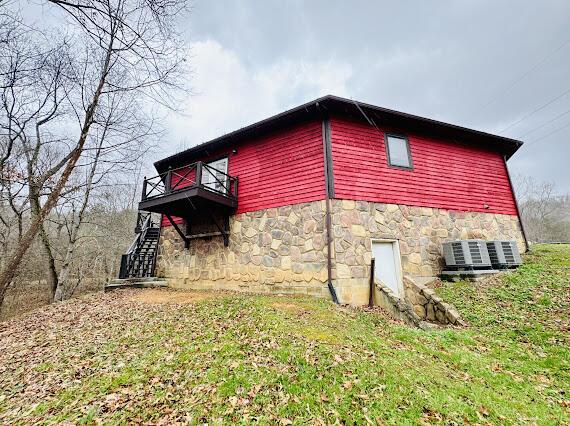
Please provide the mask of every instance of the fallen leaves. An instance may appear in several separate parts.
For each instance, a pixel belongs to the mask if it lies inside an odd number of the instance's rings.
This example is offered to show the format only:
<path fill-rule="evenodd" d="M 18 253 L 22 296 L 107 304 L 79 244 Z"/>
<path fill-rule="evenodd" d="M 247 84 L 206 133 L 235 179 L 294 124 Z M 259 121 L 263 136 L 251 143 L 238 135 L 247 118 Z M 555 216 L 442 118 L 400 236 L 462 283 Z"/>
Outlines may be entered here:
<path fill-rule="evenodd" d="M 520 333 L 512 339 L 494 335 L 493 330 L 443 331 L 424 334 L 387 319 L 379 311 L 336 307 L 327 302 L 298 298 L 284 299 L 239 295 L 200 298 L 193 293 L 164 291 L 145 295 L 146 290 L 124 290 L 50 306 L 19 319 L 0 324 L 0 423 L 6 423 L 181 424 L 194 423 L 353 424 L 378 424 L 398 421 L 423 424 L 514 423 L 510 402 L 528 411 L 521 423 L 531 423 L 538 413 L 551 420 L 569 409 L 556 362 L 537 369 L 535 362 L 552 362 L 551 344 L 563 352 L 565 336 L 551 333 L 541 347 Z M 504 316 L 511 321 L 523 321 L 507 312 Z"/>

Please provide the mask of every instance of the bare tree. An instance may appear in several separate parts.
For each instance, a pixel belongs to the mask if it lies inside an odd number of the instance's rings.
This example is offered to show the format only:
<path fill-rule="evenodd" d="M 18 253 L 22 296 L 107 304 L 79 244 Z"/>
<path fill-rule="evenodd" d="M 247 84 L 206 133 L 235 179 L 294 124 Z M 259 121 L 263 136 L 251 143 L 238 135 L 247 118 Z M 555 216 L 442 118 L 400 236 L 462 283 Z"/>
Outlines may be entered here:
<path fill-rule="evenodd" d="M 566 242 L 570 241 L 570 198 L 568 194 L 559 194 L 554 183 L 550 182 L 540 182 L 529 176 L 518 175 L 514 180 L 516 193 L 518 198 L 520 211 L 527 235 L 531 242 Z"/>
<path fill-rule="evenodd" d="M 116 152 L 130 145 L 117 139 L 121 131 L 120 119 L 131 117 L 152 116 L 151 109 L 144 106 L 149 100 L 164 107 L 172 107 L 172 94 L 174 89 L 180 89 L 179 78 L 184 63 L 185 53 L 174 31 L 174 20 L 185 5 L 183 0 L 152 0 L 141 2 L 130 0 L 104 0 L 68 1 L 51 0 L 51 4 L 58 6 L 71 21 L 76 42 L 72 45 L 62 42 L 66 50 L 66 55 L 59 55 L 62 72 L 51 74 L 57 77 L 52 86 L 43 80 L 34 88 L 49 101 L 37 114 L 26 114 L 26 126 L 18 125 L 5 142 L 4 157 L 11 158 L 16 145 L 20 145 L 26 157 L 28 193 L 32 215 L 20 238 L 0 271 L 0 307 L 7 287 L 12 281 L 23 258 L 37 235 L 43 240 L 48 259 L 54 257 L 48 253 L 49 242 L 46 237 L 44 222 L 52 210 L 56 207 L 78 167 L 86 166 L 83 159 L 90 148 L 90 135 L 108 125 L 100 121 L 118 100 L 126 107 L 113 110 L 118 114 L 112 118 L 116 134 L 111 145 L 100 147 L 101 153 Z M 65 132 L 49 131 L 49 122 L 64 123 Z M 1 74 L 6 80 L 10 69 L 2 64 Z M 19 67 L 19 79 L 30 67 Z M 71 116 L 77 124 L 77 131 L 72 130 Z M 126 139 L 132 141 L 133 134 L 125 133 Z M 6 57 L 12 59 L 14 54 L 6 50 Z M 69 136 L 77 133 L 75 141 Z M 48 69 L 55 70 L 52 64 Z"/>
<path fill-rule="evenodd" d="M 56 161 L 48 161 L 55 142 L 49 133 L 42 135 L 43 128 L 61 115 L 60 107 L 64 99 L 65 80 L 64 76 L 68 67 L 66 43 L 65 38 L 56 44 L 52 44 L 43 37 L 37 38 L 43 35 L 24 26 L 16 15 L 13 20 L 8 22 L 7 35 L 2 37 L 2 54 L 0 58 L 1 81 L 0 86 L 0 132 L 2 132 L 2 143 L 0 147 L 0 187 L 3 204 L 9 206 L 13 217 L 17 222 L 18 231 L 15 248 L 20 245 L 24 237 L 25 213 L 30 212 L 36 218 L 41 210 L 40 201 L 42 188 L 47 181 L 55 176 L 68 159 L 64 157 Z M 39 234 L 43 241 L 46 237 L 44 227 L 40 221 Z M 2 220 L 5 230 L 10 230 L 10 219 Z M 7 254 L 14 248 L 6 241 L 4 248 Z M 53 264 L 53 256 L 47 251 L 48 258 Z"/>
<path fill-rule="evenodd" d="M 154 131 L 151 123 L 142 123 L 138 114 L 133 114 L 125 104 L 126 94 L 116 93 L 105 95 L 110 98 L 106 104 L 109 108 L 105 109 L 106 117 L 97 121 L 101 132 L 95 132 L 92 138 L 92 147 L 87 150 L 83 166 L 77 175 L 82 175 L 83 179 L 75 179 L 68 192 L 70 196 L 62 206 L 61 213 L 58 217 L 66 231 L 67 241 L 63 245 L 65 254 L 61 258 L 61 267 L 54 292 L 54 301 L 63 300 L 70 297 L 80 282 L 71 278 L 73 266 L 77 269 L 78 262 L 74 262 L 74 256 L 77 244 L 83 237 L 95 242 L 82 228 L 88 214 L 92 195 L 118 183 L 124 178 L 131 179 L 133 173 L 140 169 L 141 159 L 149 148 L 148 141 L 158 138 L 160 134 Z M 125 203 L 130 207 L 129 191 L 124 194 Z M 98 257 L 84 253 L 92 261 Z M 91 246 L 98 252 L 97 243 Z M 133 182 L 130 186 L 136 186 Z"/>

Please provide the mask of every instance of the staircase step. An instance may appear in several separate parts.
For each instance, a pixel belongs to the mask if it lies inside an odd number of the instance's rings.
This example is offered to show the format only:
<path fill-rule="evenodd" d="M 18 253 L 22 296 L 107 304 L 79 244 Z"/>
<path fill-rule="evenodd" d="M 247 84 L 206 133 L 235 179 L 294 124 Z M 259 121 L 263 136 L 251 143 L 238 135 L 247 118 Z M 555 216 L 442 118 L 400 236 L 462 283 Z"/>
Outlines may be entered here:
<path fill-rule="evenodd" d="M 128 282 L 124 280 L 116 280 L 109 282 L 106 288 L 111 288 L 138 285 L 134 280 L 142 280 L 135 276 L 141 276 L 145 277 L 154 273 L 154 260 L 156 257 L 160 232 L 160 228 L 155 226 L 142 230 L 143 234 L 138 236 L 136 242 L 136 247 L 132 253 L 127 257 L 126 267 L 122 272 L 123 276 L 127 276 L 132 278 L 127 278 Z"/>
<path fill-rule="evenodd" d="M 105 286 L 105 291 L 108 291 L 119 288 L 144 288 L 165 287 L 169 286 L 166 280 L 155 277 L 140 277 L 138 278 L 115 279 L 108 282 Z"/>

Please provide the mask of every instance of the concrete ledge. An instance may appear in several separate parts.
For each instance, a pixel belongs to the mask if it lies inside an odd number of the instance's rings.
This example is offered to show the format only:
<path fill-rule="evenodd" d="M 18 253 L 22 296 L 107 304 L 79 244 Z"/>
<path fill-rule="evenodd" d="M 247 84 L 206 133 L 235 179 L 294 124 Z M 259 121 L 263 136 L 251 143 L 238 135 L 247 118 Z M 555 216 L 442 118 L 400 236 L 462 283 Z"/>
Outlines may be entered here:
<path fill-rule="evenodd" d="M 147 288 L 168 287 L 168 281 L 154 277 L 145 277 L 143 278 L 139 278 L 117 279 L 110 281 L 105 284 L 105 291 L 108 291 L 120 288 Z"/>
<path fill-rule="evenodd" d="M 489 269 L 485 270 L 471 270 L 449 271 L 443 271 L 440 273 L 440 277 L 445 280 L 453 281 L 464 280 L 468 280 L 475 281 L 480 280 L 488 276 L 501 273 L 501 270 L 496 270 Z"/>

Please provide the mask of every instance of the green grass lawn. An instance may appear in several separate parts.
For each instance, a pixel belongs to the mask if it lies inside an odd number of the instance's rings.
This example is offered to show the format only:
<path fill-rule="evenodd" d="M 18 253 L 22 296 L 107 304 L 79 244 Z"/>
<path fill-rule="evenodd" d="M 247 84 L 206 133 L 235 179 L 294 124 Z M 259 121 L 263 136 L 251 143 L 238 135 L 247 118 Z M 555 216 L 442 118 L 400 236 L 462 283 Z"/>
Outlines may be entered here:
<path fill-rule="evenodd" d="M 0 424 L 58 424 L 66 421 L 72 424 L 170 423 L 229 423 L 328 424 L 336 422 L 352 424 L 570 424 L 570 343 L 569 338 L 570 246 L 536 246 L 523 267 L 491 283 L 449 283 L 437 290 L 446 300 L 454 304 L 471 326 L 465 329 L 449 329 L 425 332 L 404 326 L 375 311 L 337 307 L 326 301 L 302 298 L 228 295 L 185 303 L 149 303 L 135 298 L 147 290 L 118 291 L 54 305 L 0 324 Z"/>

